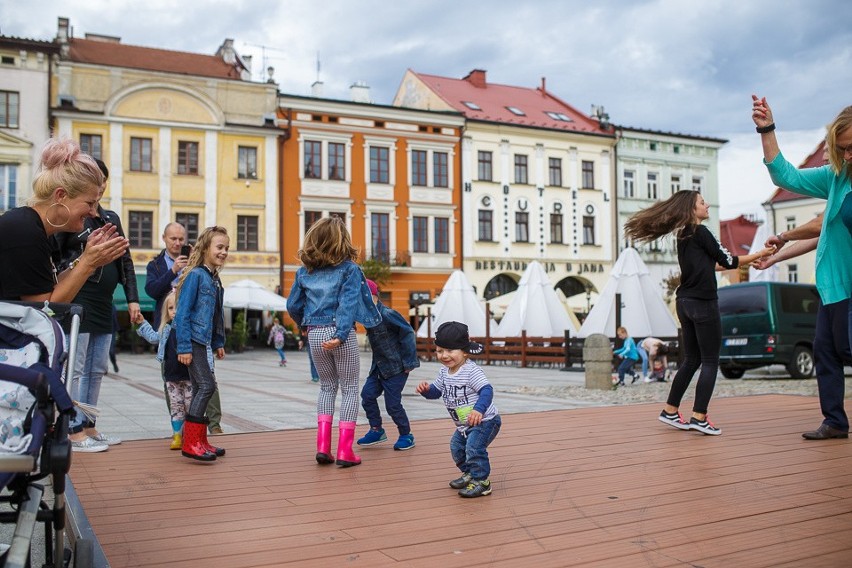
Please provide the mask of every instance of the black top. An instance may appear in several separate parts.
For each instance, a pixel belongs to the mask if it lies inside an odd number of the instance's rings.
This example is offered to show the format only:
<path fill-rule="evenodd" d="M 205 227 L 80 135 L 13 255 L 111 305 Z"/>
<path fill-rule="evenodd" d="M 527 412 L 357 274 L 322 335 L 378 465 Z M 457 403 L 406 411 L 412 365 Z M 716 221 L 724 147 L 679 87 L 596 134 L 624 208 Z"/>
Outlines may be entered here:
<path fill-rule="evenodd" d="M 717 288 L 715 270 L 717 264 L 729 269 L 739 267 L 739 259 L 724 248 L 715 236 L 704 226 L 700 224 L 683 229 L 678 236 L 677 243 L 678 260 L 681 272 L 681 283 L 676 292 L 677 298 L 692 298 L 706 300 L 717 300 Z"/>
<path fill-rule="evenodd" d="M 51 244 L 38 213 L 30 207 L 20 207 L 8 211 L 0 217 L 0 300 L 20 300 L 22 296 L 36 295 L 50 293 L 56 284 L 56 275 L 51 258 Z"/>
<path fill-rule="evenodd" d="M 174 327 L 171 327 L 167 340 L 164 354 L 162 371 L 165 382 L 189 381 L 190 378 L 187 366 L 179 362 L 177 358 L 177 348 L 176 331 Z"/>

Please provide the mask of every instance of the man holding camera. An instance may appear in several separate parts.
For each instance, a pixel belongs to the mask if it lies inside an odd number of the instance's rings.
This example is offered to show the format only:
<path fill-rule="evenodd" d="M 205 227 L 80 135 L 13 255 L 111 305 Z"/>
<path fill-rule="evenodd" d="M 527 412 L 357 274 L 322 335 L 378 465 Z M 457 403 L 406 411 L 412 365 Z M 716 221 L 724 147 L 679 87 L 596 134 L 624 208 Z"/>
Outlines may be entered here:
<path fill-rule="evenodd" d="M 166 225 L 162 236 L 165 247 L 155 258 L 148 263 L 147 268 L 145 291 L 156 302 L 152 325 L 154 329 L 159 329 L 163 302 L 176 284 L 181 271 L 187 266 L 191 246 L 186 243 L 187 239 L 186 229 L 180 223 L 172 222 Z M 220 423 L 222 414 L 218 387 L 208 405 L 206 415 L 210 420 L 208 428 L 211 434 L 219 434 L 223 433 Z M 168 406 L 169 399 L 167 394 L 166 401 Z"/>

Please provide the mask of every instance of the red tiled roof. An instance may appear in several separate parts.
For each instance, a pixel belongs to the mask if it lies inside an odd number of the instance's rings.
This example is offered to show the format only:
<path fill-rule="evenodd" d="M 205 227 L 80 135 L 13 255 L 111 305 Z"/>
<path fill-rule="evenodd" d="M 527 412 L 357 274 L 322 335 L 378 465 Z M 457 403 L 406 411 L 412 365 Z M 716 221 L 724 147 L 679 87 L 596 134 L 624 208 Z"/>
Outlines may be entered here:
<path fill-rule="evenodd" d="M 820 167 L 828 163 L 825 154 L 825 140 L 822 140 L 811 154 L 807 156 L 803 162 L 799 165 L 799 169 Z M 776 203 L 802 199 L 809 199 L 809 197 L 791 192 L 785 189 L 778 187 L 766 203 Z"/>
<path fill-rule="evenodd" d="M 226 79 L 240 79 L 240 73 L 238 68 L 225 62 L 222 58 L 214 56 L 129 45 L 119 43 L 75 38 L 70 40 L 69 59 L 76 62 L 188 75 Z"/>
<path fill-rule="evenodd" d="M 720 241 L 723 246 L 734 255 L 740 255 L 748 252 L 754 239 L 759 223 L 752 220 L 742 215 L 733 219 L 720 221 Z"/>
<path fill-rule="evenodd" d="M 451 78 L 412 72 L 451 107 L 465 115 L 468 119 L 605 135 L 615 135 L 612 127 L 607 130 L 602 129 L 598 121 L 587 116 L 548 92 L 544 86 L 537 88 L 517 87 L 490 83 L 486 82 L 486 71 L 474 70 L 462 79 Z M 546 113 L 560 114 L 570 120 L 560 120 Z M 521 111 L 524 115 L 519 115 L 510 111 L 508 107 L 512 107 Z M 479 109 L 469 107 L 465 102 L 475 104 Z"/>

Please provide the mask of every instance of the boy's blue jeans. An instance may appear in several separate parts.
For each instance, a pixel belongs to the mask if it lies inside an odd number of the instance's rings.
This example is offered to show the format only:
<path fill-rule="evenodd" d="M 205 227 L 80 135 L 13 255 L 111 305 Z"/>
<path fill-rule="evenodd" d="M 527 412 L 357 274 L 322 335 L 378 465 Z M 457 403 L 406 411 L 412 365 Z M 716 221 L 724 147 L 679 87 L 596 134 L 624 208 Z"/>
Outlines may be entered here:
<path fill-rule="evenodd" d="M 490 465 L 487 448 L 499 432 L 502 424 L 501 416 L 497 416 L 467 430 L 466 435 L 456 430 L 450 441 L 451 454 L 456 465 L 463 473 L 469 473 L 473 479 L 479 481 L 488 479 L 490 472 Z"/>
<path fill-rule="evenodd" d="M 637 360 L 630 358 L 624 358 L 618 367 L 617 371 L 618 375 L 619 382 L 624 382 L 625 375 L 628 371 L 632 372 L 632 370 L 637 361 Z"/>
<path fill-rule="evenodd" d="M 361 403 L 369 422 L 371 428 L 381 428 L 382 420 L 377 400 L 379 396 L 384 395 L 386 409 L 399 431 L 400 436 L 410 434 L 410 423 L 402 404 L 402 393 L 408 378 L 408 374 L 404 372 L 386 379 L 381 379 L 376 372 L 367 377 L 361 391 Z"/>

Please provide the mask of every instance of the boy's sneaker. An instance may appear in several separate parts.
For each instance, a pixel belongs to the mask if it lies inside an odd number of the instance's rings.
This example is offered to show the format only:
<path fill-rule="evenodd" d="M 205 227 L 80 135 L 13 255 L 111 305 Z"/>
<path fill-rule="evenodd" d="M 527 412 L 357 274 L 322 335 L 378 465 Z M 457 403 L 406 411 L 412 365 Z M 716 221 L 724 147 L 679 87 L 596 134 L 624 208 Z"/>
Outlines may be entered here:
<path fill-rule="evenodd" d="M 639 375 L 636 373 L 632 373 L 632 377 L 631 384 L 635 384 L 638 380 L 639 379 Z"/>
<path fill-rule="evenodd" d="M 80 441 L 71 441 L 71 447 L 72 451 L 77 452 L 93 453 L 106 451 L 110 448 L 106 443 L 95 440 L 89 436 Z"/>
<path fill-rule="evenodd" d="M 653 380 L 650 376 L 646 376 L 643 381 L 645 384 L 654 382 L 654 378 Z"/>
<path fill-rule="evenodd" d="M 387 440 L 387 437 L 384 429 L 380 429 L 376 430 L 371 428 L 366 435 L 359 439 L 356 443 L 360 446 L 369 446 L 374 445 Z"/>
<path fill-rule="evenodd" d="M 394 450 L 403 451 L 408 450 L 414 447 L 415 443 L 413 435 L 407 434 L 399 437 L 398 441 L 394 444 L 393 448 Z"/>
<path fill-rule="evenodd" d="M 459 495 L 462 497 L 470 498 L 489 495 L 492 491 L 492 489 L 490 481 L 486 479 L 481 481 L 471 480 L 467 487 L 459 491 Z"/>
<path fill-rule="evenodd" d="M 659 416 L 659 420 L 662 422 L 682 430 L 687 430 L 691 429 L 690 424 L 685 421 L 679 412 L 673 413 L 667 413 L 664 409 Z"/>
<path fill-rule="evenodd" d="M 694 417 L 692 417 L 688 425 L 690 430 L 695 430 L 701 432 L 706 435 L 720 435 L 722 431 L 707 419 L 700 421 Z"/>
<path fill-rule="evenodd" d="M 99 433 L 95 436 L 90 436 L 90 438 L 96 441 L 101 442 L 109 446 L 122 444 L 122 440 L 120 438 L 113 436 L 109 436 L 103 433 Z"/>
<path fill-rule="evenodd" d="M 463 473 L 462 476 L 449 482 L 449 486 L 454 489 L 461 489 L 466 487 L 470 483 L 472 478 L 469 473 Z"/>

